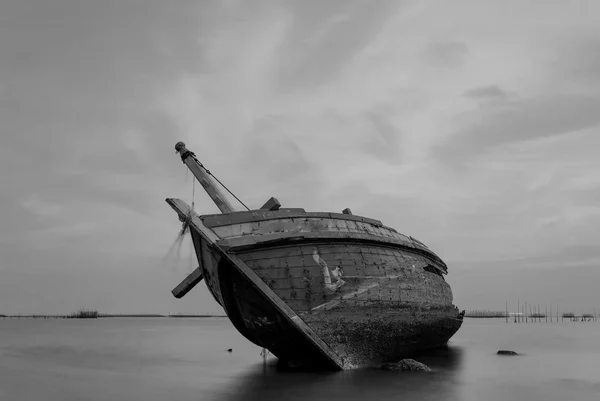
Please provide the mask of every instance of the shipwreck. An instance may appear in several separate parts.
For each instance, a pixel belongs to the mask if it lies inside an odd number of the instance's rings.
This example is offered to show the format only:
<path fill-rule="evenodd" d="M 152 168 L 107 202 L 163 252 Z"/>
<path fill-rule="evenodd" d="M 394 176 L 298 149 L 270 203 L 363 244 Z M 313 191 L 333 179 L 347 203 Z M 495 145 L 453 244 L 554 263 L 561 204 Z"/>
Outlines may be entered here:
<path fill-rule="evenodd" d="M 236 329 L 251 342 L 270 351 L 282 367 L 333 370 L 350 369 L 393 361 L 420 351 L 445 345 L 462 325 L 462 315 L 454 305 L 451 288 L 444 278 L 448 271 L 446 264 L 423 243 L 382 224 L 379 220 L 353 215 L 348 208 L 341 213 L 308 212 L 301 208 L 283 208 L 275 198 L 270 198 L 260 209 L 236 211 L 213 176 L 181 141 L 174 148 L 222 214 L 197 215 L 183 200 L 166 198 L 190 233 L 199 266 L 171 292 L 179 299 L 203 280 L 214 298 L 223 308 Z"/>

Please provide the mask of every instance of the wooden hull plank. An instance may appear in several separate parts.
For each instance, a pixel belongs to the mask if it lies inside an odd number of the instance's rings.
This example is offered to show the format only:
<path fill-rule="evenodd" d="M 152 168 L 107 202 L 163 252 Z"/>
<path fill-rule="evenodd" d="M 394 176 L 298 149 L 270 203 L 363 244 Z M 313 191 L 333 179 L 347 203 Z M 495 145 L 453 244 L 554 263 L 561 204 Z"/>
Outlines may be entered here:
<path fill-rule="evenodd" d="M 278 219 L 283 217 L 292 218 L 306 218 L 350 220 L 359 223 L 366 223 L 380 227 L 384 224 L 379 220 L 353 215 L 339 213 L 317 212 L 306 212 L 302 209 L 283 208 L 276 211 L 256 210 L 227 213 L 228 214 L 202 215 L 201 219 L 206 226 L 210 228 L 227 225 Z"/>
<path fill-rule="evenodd" d="M 292 244 L 295 242 L 321 241 L 321 242 L 344 241 L 352 240 L 358 242 L 376 244 L 388 244 L 392 246 L 408 249 L 413 252 L 432 258 L 436 263 L 436 267 L 445 274 L 447 270 L 445 263 L 434 253 L 428 249 L 416 246 L 397 239 L 377 236 L 373 234 L 362 234 L 339 232 L 304 232 L 300 233 L 283 233 L 267 234 L 259 236 L 243 236 L 219 240 L 219 246 L 228 252 L 233 253 L 243 252 L 260 247 L 271 247 L 279 245 Z"/>

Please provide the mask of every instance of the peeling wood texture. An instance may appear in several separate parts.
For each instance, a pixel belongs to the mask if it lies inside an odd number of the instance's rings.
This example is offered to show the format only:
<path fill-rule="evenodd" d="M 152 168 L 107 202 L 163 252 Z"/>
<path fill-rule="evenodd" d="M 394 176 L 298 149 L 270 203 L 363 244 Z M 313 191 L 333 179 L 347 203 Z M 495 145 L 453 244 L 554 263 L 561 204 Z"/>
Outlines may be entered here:
<path fill-rule="evenodd" d="M 453 299 L 451 288 L 444 279 L 440 271 L 433 272 L 426 270 L 432 261 L 423 255 L 383 246 L 347 244 L 323 244 L 307 243 L 241 253 L 240 256 L 281 298 L 298 312 L 307 312 L 333 301 L 336 308 L 350 302 L 378 300 L 396 304 L 415 303 L 432 306 L 443 306 L 452 305 Z M 332 281 L 332 273 L 336 268 L 344 284 L 334 291 L 326 288 L 325 265 Z M 315 261 L 315 251 L 322 264 Z"/>
<path fill-rule="evenodd" d="M 425 250 L 410 243 L 387 238 L 382 238 L 369 234 L 355 234 L 328 232 L 317 232 L 317 233 L 287 234 L 284 233 L 265 235 L 258 237 L 250 236 L 224 240 L 219 241 L 219 245 L 224 249 L 231 253 L 241 252 L 251 249 L 262 249 L 302 242 L 337 243 L 348 243 L 361 244 L 365 246 L 382 244 L 402 250 L 429 257 L 431 266 L 439 270 L 442 274 L 447 274 L 447 268 L 443 261 L 429 250 Z"/>

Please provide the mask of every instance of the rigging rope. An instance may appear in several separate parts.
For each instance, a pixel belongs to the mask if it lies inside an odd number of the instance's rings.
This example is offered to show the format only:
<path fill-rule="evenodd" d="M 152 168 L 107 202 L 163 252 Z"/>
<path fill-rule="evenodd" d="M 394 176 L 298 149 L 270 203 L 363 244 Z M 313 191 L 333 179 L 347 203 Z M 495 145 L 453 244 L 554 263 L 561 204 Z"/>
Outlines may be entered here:
<path fill-rule="evenodd" d="M 190 267 L 190 271 L 193 271 L 194 267 L 194 258 L 193 260 L 194 249 L 193 240 L 191 234 L 191 229 L 190 232 L 190 241 L 191 239 L 190 254 L 189 263 Z"/>
<path fill-rule="evenodd" d="M 201 166 L 206 170 L 207 174 L 208 174 L 214 178 L 222 187 L 226 190 L 242 205 L 249 211 L 251 210 L 231 191 L 214 175 L 200 163 Z"/>

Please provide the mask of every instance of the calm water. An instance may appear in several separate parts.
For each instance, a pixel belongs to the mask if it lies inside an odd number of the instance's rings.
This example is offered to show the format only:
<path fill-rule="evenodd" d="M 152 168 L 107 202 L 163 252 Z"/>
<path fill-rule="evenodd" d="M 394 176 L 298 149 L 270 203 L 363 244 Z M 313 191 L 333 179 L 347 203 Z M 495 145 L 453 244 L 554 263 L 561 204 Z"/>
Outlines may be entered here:
<path fill-rule="evenodd" d="M 506 324 L 503 320 L 485 319 L 467 319 L 447 350 L 416 358 L 434 369 L 434 373 L 402 373 L 367 369 L 336 373 L 277 373 L 274 367 L 275 358 L 268 358 L 265 364 L 259 349 L 238 334 L 227 319 L 174 319 L 164 318 L 130 319 L 119 318 L 91 320 L 0 319 L 0 400 L 46 400 L 50 401 L 89 400 L 245 400 L 382 400 L 399 399 L 422 400 L 600 400 L 600 322 L 568 323 Z M 497 349 L 512 349 L 524 354 L 518 357 L 495 356 Z"/>

